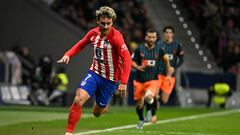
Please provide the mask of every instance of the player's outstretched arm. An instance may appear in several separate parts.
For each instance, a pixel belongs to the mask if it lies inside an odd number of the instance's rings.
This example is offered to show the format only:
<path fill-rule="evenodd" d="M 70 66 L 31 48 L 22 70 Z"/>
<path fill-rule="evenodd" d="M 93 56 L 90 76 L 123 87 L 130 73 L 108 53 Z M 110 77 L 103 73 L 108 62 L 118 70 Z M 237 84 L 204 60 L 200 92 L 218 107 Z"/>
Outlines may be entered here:
<path fill-rule="evenodd" d="M 70 59 L 70 57 L 66 55 L 64 55 L 61 59 L 56 62 L 59 63 L 64 63 L 68 64 Z"/>

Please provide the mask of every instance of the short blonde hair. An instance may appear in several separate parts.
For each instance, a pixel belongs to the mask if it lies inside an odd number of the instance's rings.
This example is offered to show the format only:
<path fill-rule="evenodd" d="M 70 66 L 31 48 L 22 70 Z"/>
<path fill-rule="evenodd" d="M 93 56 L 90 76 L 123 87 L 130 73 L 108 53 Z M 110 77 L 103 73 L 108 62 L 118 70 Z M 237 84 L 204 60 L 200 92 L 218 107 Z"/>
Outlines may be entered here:
<path fill-rule="evenodd" d="M 107 6 L 104 6 L 100 7 L 100 9 L 96 11 L 96 17 L 97 21 L 101 20 L 99 19 L 104 17 L 111 18 L 114 20 L 116 19 L 116 15 L 114 10 L 111 8 Z"/>

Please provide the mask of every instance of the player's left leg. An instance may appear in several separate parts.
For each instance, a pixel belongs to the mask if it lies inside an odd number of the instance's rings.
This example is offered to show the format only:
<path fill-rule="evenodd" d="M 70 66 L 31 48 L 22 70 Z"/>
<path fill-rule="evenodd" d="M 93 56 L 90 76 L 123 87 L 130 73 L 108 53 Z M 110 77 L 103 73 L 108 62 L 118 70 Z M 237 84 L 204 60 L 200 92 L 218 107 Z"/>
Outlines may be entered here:
<path fill-rule="evenodd" d="M 169 77 L 163 76 L 165 77 L 160 78 L 163 79 L 163 83 L 161 87 L 162 94 L 161 97 L 162 102 L 165 104 L 168 102 L 170 95 L 171 94 L 173 89 L 175 85 L 175 77 Z"/>
<path fill-rule="evenodd" d="M 159 84 L 157 80 L 151 80 L 153 81 L 146 82 L 147 88 L 146 86 L 146 91 L 144 96 L 145 98 L 147 109 L 146 107 L 147 111 L 147 115 L 146 116 L 145 121 L 148 122 L 150 121 L 150 117 L 152 119 L 155 119 L 151 122 L 156 123 L 156 121 L 157 119 L 155 114 L 153 112 L 152 118 L 151 117 L 151 112 L 150 110 L 154 108 L 155 108 L 156 104 L 155 97 L 157 93 L 158 95 L 158 92 Z"/>
<path fill-rule="evenodd" d="M 169 100 L 170 94 L 168 93 L 162 92 L 161 97 L 161 101 L 165 104 L 167 104 L 168 100 Z"/>
<path fill-rule="evenodd" d="M 98 87 L 96 91 L 95 92 L 95 102 L 93 108 L 93 115 L 96 117 L 102 116 L 100 115 L 107 111 L 108 107 L 108 104 L 112 97 L 112 96 L 115 92 L 117 88 L 117 83 L 106 79 L 102 77 L 99 77 L 97 80 Z"/>
<path fill-rule="evenodd" d="M 100 117 L 101 115 L 102 114 L 108 110 L 108 105 L 103 108 L 103 107 L 98 106 L 98 105 L 95 101 L 93 108 L 93 115 L 96 117 Z"/>

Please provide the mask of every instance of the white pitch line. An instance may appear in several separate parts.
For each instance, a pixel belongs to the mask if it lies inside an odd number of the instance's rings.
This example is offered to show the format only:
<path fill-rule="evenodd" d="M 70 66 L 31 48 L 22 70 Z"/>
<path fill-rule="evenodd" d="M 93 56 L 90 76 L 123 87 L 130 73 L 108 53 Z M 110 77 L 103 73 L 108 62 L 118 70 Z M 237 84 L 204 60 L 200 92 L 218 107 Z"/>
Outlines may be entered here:
<path fill-rule="evenodd" d="M 182 117 L 169 119 L 163 120 L 158 121 L 156 124 L 161 124 L 177 122 L 182 121 L 191 120 L 200 118 L 204 118 L 208 117 L 217 116 L 226 115 L 234 113 L 239 113 L 240 111 L 240 109 L 232 109 L 234 110 L 230 110 L 218 112 L 208 113 L 196 115 Z M 117 130 L 133 128 L 137 127 L 136 126 L 136 124 L 130 124 L 132 125 L 128 125 L 116 127 L 106 129 L 96 130 L 88 131 L 80 133 L 73 134 L 76 135 L 81 135 L 92 134 L 96 133 L 109 132 Z M 154 125 L 156 125 L 151 123 L 148 123 L 144 124 L 144 126 Z"/>
<path fill-rule="evenodd" d="M 193 132 L 176 132 L 170 131 L 170 132 L 154 131 L 147 131 L 131 130 L 119 130 L 114 132 L 117 133 L 115 132 L 123 133 L 138 134 L 145 134 L 143 135 L 147 134 L 151 134 L 150 135 L 155 134 L 164 135 L 166 134 L 171 135 L 169 134 L 174 135 L 218 135 L 220 134 L 213 133 L 209 133 Z"/>

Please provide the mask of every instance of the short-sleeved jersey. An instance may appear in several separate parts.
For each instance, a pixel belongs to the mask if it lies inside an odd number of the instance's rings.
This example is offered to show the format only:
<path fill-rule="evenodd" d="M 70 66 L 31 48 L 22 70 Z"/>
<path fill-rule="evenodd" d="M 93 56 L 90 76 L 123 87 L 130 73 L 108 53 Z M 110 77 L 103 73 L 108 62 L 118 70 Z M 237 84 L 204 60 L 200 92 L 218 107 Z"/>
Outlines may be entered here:
<path fill-rule="evenodd" d="M 91 64 L 90 70 L 109 80 L 113 81 L 117 82 L 115 81 L 121 80 L 121 83 L 127 83 L 130 72 L 131 66 L 131 57 L 123 38 L 121 33 L 113 27 L 107 35 L 102 37 L 100 33 L 100 29 L 101 28 L 97 27 L 91 30 L 86 34 L 84 38 L 77 43 L 68 51 L 64 54 L 70 57 L 74 56 L 77 53 L 81 50 L 88 44 L 90 43 L 93 47 L 94 49 L 94 53 L 92 65 Z"/>
<path fill-rule="evenodd" d="M 163 50 L 158 46 L 157 45 L 153 48 L 152 49 L 148 49 L 144 44 L 138 46 L 132 56 L 132 60 L 138 64 L 139 65 L 145 64 L 146 66 L 145 70 L 144 72 L 137 70 L 135 76 L 135 80 L 140 82 L 144 82 L 152 80 L 157 80 L 158 70 L 158 64 L 160 59 L 164 54 Z"/>
<path fill-rule="evenodd" d="M 162 48 L 166 55 L 168 55 L 170 61 L 170 65 L 175 68 L 176 68 L 178 57 L 182 57 L 184 54 L 184 52 L 183 51 L 180 43 L 174 40 L 173 41 L 173 42 L 169 44 L 165 42 L 162 40 L 161 40 L 157 42 L 157 45 Z M 165 67 L 165 63 L 161 61 L 159 63 L 159 73 L 165 75 L 166 73 Z"/>

